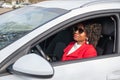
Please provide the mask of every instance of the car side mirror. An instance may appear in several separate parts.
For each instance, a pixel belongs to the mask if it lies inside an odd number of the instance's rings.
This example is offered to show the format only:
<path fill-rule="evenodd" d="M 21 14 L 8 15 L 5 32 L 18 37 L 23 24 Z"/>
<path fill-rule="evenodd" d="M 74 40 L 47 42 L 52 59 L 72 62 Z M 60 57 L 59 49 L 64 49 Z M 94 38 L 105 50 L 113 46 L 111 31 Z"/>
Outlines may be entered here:
<path fill-rule="evenodd" d="M 50 62 L 48 62 L 43 58 L 40 56 L 36 54 L 31 53 L 33 54 L 28 54 L 24 56 L 19 59 L 11 66 L 11 70 L 10 70 L 12 73 L 25 75 L 38 77 L 45 78 L 49 78 L 53 76 L 54 72 L 53 68 L 52 67 L 49 63 Z"/>

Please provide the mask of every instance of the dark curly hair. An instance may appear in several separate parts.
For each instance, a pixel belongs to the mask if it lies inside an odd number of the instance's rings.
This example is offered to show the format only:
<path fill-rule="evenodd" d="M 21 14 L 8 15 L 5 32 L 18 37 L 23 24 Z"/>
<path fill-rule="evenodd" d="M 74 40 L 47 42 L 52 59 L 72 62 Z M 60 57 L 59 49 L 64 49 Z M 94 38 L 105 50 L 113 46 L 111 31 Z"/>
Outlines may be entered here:
<path fill-rule="evenodd" d="M 92 44 L 95 48 L 96 46 L 101 34 L 102 27 L 100 23 L 91 23 L 86 25 L 85 24 L 85 28 L 87 35 L 89 43 L 90 44 Z"/>

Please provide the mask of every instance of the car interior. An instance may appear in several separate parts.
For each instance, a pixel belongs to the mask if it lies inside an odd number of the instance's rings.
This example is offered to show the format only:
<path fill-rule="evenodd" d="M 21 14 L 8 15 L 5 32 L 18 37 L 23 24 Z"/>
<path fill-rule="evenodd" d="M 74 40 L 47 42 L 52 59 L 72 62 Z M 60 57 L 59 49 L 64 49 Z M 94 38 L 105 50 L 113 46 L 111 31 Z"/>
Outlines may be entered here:
<path fill-rule="evenodd" d="M 100 17 L 83 21 L 84 24 L 86 24 L 86 29 L 88 29 L 88 33 L 93 33 L 88 36 L 93 38 L 90 38 L 89 43 L 90 43 L 91 45 L 92 43 L 95 48 L 97 52 L 97 54 L 98 56 L 110 54 L 114 54 L 115 52 L 115 46 L 116 30 L 116 24 L 115 17 L 114 16 L 110 16 L 106 17 Z M 73 41 L 73 27 L 77 26 L 75 25 L 77 24 L 74 24 L 65 29 L 55 34 L 43 41 L 38 44 L 38 45 L 31 48 L 31 52 L 37 53 L 38 54 L 42 56 L 47 58 L 48 60 L 53 62 L 60 61 L 61 61 L 61 60 L 63 53 L 64 48 L 72 41 Z"/>

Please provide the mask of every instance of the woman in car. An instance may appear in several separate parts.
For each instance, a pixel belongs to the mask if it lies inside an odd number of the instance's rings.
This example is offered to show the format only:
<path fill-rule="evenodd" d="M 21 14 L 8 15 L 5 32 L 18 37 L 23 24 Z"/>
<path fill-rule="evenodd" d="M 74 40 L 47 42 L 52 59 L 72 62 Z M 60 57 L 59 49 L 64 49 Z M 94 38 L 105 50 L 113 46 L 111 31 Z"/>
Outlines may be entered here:
<path fill-rule="evenodd" d="M 74 28 L 74 32 L 73 37 L 74 41 L 73 42 L 69 42 L 71 43 L 64 49 L 64 53 L 62 57 L 62 61 L 71 60 L 80 59 L 93 57 L 97 56 L 97 52 L 92 44 L 89 44 L 88 40 L 88 36 L 89 32 L 88 34 L 85 28 L 84 24 L 81 23 L 77 25 L 78 26 Z"/>

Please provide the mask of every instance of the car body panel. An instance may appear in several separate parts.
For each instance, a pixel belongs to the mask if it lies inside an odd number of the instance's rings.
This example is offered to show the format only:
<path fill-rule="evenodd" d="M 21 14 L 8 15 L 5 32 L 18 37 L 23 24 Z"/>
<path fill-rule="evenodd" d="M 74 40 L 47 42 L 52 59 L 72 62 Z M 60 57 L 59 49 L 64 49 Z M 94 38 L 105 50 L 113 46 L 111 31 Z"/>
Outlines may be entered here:
<path fill-rule="evenodd" d="M 51 1 L 47 1 L 36 4 L 32 5 L 35 6 L 37 6 L 51 8 L 59 8 L 68 10 L 72 10 L 78 8 L 82 7 L 81 8 L 91 5 L 90 6 L 98 4 L 96 5 L 98 5 L 100 2 L 103 6 L 105 2 L 106 5 L 106 2 L 109 3 L 109 0 L 104 0 L 106 1 L 102 0 L 101 1 L 97 0 L 75 0 L 77 1 L 73 0 L 68 0 L 64 1 L 60 0 L 56 1 L 57 0 L 53 0 Z M 118 0 L 111 0 L 113 4 L 114 3 L 118 3 L 120 1 Z M 111 3 L 111 2 L 110 1 L 110 3 Z M 59 4 L 60 3 L 62 4 Z M 74 6 L 74 4 L 75 4 L 75 5 Z"/>
<path fill-rule="evenodd" d="M 70 10 L 76 8 L 77 8 L 83 5 L 84 4 L 88 3 L 92 1 L 95 1 L 93 0 L 83 0 L 85 1 L 81 0 L 75 0 L 77 1 L 71 0 L 67 1 L 67 0 L 66 1 L 58 0 L 59 1 L 54 0 L 52 1 L 47 1 L 36 4 L 32 5 L 35 6 L 45 7 L 54 8 L 58 8 Z M 59 4 L 60 3 L 62 4 Z M 77 5 L 74 5 L 75 4 Z"/>
<path fill-rule="evenodd" d="M 63 78 L 63 80 L 68 80 L 71 75 L 73 75 L 70 79 L 71 80 L 75 79 L 78 80 L 76 79 L 87 80 L 107 80 L 107 78 L 110 78 L 112 73 L 114 70 L 119 71 L 119 68 L 120 64 L 118 64 L 116 63 L 119 63 L 119 57 L 116 57 L 112 58 L 108 58 L 104 59 L 94 60 L 83 62 L 81 62 L 70 64 L 57 67 L 55 67 L 56 73 L 55 75 L 58 76 L 60 77 L 55 79 L 58 79 L 63 76 L 64 76 L 64 74 L 67 74 L 66 77 Z M 60 76 L 59 74 L 57 75 L 57 72 L 63 74 L 61 73 L 65 73 L 62 75 Z M 117 65 L 112 65 L 111 67 L 111 64 L 114 64 L 115 62 L 116 64 Z M 73 74 L 77 74 L 79 75 L 75 75 Z M 84 75 L 85 74 L 87 75 Z"/>

